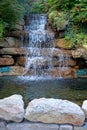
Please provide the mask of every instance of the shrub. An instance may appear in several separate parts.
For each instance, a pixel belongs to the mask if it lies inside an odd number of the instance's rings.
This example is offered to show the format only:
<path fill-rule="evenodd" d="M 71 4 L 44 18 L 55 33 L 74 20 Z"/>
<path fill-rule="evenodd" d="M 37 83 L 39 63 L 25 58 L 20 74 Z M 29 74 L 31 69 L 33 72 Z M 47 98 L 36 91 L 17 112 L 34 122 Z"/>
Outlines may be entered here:
<path fill-rule="evenodd" d="M 15 22 L 17 22 L 23 15 L 23 11 L 24 9 L 22 5 L 20 4 L 19 3 L 17 0 L 1 0 L 0 3 L 0 17 L 3 21 L 7 23 L 11 26 L 15 24 Z"/>
<path fill-rule="evenodd" d="M 0 38 L 4 37 L 3 36 L 4 30 L 4 24 L 2 20 L 0 20 Z"/>
<path fill-rule="evenodd" d="M 65 28 L 66 24 L 67 24 L 66 15 L 65 13 L 56 11 L 52 11 L 48 16 L 48 20 L 50 24 L 52 24 L 53 27 L 57 28 L 57 30 L 61 30 Z"/>

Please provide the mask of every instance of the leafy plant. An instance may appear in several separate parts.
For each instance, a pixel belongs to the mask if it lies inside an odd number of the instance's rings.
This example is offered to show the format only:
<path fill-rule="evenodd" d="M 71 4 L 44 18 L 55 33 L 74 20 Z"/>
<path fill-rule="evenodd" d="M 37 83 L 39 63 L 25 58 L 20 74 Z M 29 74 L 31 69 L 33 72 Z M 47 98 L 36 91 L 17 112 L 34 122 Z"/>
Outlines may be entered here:
<path fill-rule="evenodd" d="M 5 22 L 9 24 L 9 26 L 11 26 L 15 24 L 23 15 L 23 11 L 24 9 L 22 5 L 16 0 L 1 0 L 0 3 L 0 18 Z"/>
<path fill-rule="evenodd" d="M 64 29 L 67 23 L 66 16 L 67 15 L 62 12 L 54 11 L 52 11 L 48 16 L 48 20 L 50 24 L 52 24 L 53 27 L 57 28 L 57 30 L 61 30 Z"/>
<path fill-rule="evenodd" d="M 44 0 L 38 0 L 34 2 L 32 6 L 31 13 L 40 14 L 45 13 L 46 8 Z"/>
<path fill-rule="evenodd" d="M 70 24 L 65 32 L 65 40 L 67 41 L 66 44 L 70 42 L 68 41 L 72 41 L 69 43 L 72 44 L 72 47 L 82 46 L 83 44 L 87 44 L 87 38 L 86 33 L 81 30 L 83 29 L 81 29 L 77 26 L 76 26 L 73 24 L 71 24 L 71 26 Z"/>
<path fill-rule="evenodd" d="M 81 0 L 79 4 L 75 4 L 74 8 L 71 10 L 71 18 L 74 23 L 79 23 L 77 22 L 81 23 L 80 22 L 84 23 L 82 22 L 87 22 L 87 1 L 83 0 Z"/>

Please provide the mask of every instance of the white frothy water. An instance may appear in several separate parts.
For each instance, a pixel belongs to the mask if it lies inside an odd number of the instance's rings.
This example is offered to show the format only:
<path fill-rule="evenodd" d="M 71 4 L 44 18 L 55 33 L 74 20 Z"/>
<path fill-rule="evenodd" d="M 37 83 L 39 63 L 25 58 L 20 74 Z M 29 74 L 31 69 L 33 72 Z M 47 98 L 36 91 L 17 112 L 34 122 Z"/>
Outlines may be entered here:
<path fill-rule="evenodd" d="M 47 26 L 47 19 L 45 15 L 32 15 L 30 16 L 29 25 L 26 25 L 24 28 L 27 35 L 28 43 L 29 52 L 27 52 L 26 61 L 25 70 L 23 75 L 30 75 L 32 77 L 50 77 L 50 70 L 54 69 L 55 65 L 54 67 L 53 55 L 55 46 L 54 45 L 54 34 Z M 58 70 L 59 74 L 59 78 L 63 77 L 61 76 L 61 72 L 64 68 L 68 66 L 68 64 L 69 56 L 63 54 L 61 50 L 59 48 L 59 52 L 60 54 L 58 59 L 59 65 Z M 41 50 L 45 48 L 45 49 L 48 48 L 50 49 L 48 56 L 46 56 L 42 54 L 41 55 Z M 33 55 L 28 55 L 31 53 Z M 47 69 L 48 71 L 45 70 Z M 44 53 L 46 53 L 45 51 Z"/>

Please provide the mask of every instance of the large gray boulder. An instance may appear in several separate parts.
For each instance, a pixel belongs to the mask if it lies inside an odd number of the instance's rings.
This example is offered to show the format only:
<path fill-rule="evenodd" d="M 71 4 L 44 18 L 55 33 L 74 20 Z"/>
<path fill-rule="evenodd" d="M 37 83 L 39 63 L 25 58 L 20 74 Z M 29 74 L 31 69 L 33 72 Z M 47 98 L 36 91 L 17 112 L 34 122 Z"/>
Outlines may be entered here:
<path fill-rule="evenodd" d="M 55 123 L 64 124 L 66 123 L 75 125 L 79 125 L 79 126 L 83 124 L 85 119 L 85 117 L 84 113 L 80 107 L 74 103 L 70 102 L 70 101 L 58 99 L 54 99 L 50 98 L 50 99 L 45 98 L 41 98 L 39 99 L 35 99 L 31 101 L 28 105 L 27 109 L 26 110 L 25 118 L 28 120 L 36 122 L 39 121 L 45 123 Z"/>
<path fill-rule="evenodd" d="M 5 120 L 10 121 L 21 122 L 23 120 L 24 114 L 24 103 L 22 99 L 22 96 L 20 95 L 12 95 L 12 96 L 2 99 L 0 99 L 0 118 Z"/>

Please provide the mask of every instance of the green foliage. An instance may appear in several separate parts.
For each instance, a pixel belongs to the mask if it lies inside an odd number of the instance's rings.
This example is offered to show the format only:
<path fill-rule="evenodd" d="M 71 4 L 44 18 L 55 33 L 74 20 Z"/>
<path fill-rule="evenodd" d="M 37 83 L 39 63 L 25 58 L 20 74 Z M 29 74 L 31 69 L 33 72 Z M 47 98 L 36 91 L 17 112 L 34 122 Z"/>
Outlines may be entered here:
<path fill-rule="evenodd" d="M 49 23 L 52 23 L 52 26 L 56 28 L 58 30 L 63 30 L 61 29 L 65 28 L 66 22 L 67 24 L 66 18 L 66 14 L 62 12 L 54 11 L 53 11 L 48 15 L 48 19 Z"/>
<path fill-rule="evenodd" d="M 1 0 L 0 3 L 0 17 L 3 21 L 7 23 L 11 26 L 15 24 L 23 15 L 23 9 L 24 9 L 22 5 L 16 0 Z"/>
<path fill-rule="evenodd" d="M 27 15 L 31 13 L 32 12 L 32 8 L 33 4 L 34 1 L 30 0 L 17 0 L 20 1 L 22 3 L 25 10 L 25 14 L 27 14 Z"/>
<path fill-rule="evenodd" d="M 68 41 L 66 42 L 71 41 L 70 44 L 72 44 L 72 47 L 82 46 L 83 44 L 87 45 L 87 36 L 85 32 L 81 29 L 80 30 L 79 26 L 73 25 L 74 24 L 70 25 L 69 25 L 65 33 L 65 40 Z"/>
<path fill-rule="evenodd" d="M 75 4 L 74 8 L 71 10 L 71 18 L 74 23 L 83 22 L 87 22 L 87 1 L 86 0 L 82 0 L 78 3 L 80 4 Z"/>
<path fill-rule="evenodd" d="M 4 24 L 2 20 L 0 20 L 0 38 L 4 37 L 3 36 L 4 30 Z"/>
<path fill-rule="evenodd" d="M 38 0 L 34 2 L 32 6 L 31 13 L 40 14 L 45 13 L 46 8 L 44 0 Z"/>

